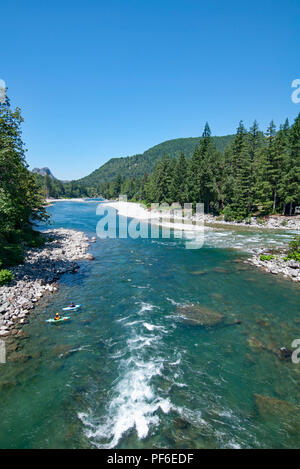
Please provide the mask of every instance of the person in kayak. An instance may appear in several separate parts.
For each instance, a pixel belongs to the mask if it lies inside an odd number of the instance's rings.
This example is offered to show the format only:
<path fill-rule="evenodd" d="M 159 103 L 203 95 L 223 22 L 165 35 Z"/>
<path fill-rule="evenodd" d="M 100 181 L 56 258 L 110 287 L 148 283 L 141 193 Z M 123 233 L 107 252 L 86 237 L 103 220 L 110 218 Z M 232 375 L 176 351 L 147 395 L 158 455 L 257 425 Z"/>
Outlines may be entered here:
<path fill-rule="evenodd" d="M 72 302 L 69 306 L 69 307 L 74 308 L 75 306 L 76 305 Z"/>
<path fill-rule="evenodd" d="M 54 320 L 56 320 L 56 321 L 61 319 L 60 315 L 58 314 L 60 313 L 56 313 Z"/>

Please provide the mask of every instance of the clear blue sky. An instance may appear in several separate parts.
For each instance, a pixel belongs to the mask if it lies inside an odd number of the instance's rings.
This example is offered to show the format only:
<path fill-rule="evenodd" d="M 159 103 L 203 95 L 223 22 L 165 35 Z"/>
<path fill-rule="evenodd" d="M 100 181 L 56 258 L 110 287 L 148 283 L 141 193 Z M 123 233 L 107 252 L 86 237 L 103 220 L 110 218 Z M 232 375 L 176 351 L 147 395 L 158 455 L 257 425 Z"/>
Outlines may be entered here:
<path fill-rule="evenodd" d="M 215 136 L 234 132 L 241 118 L 248 127 L 256 117 L 264 131 L 271 118 L 280 124 L 287 117 L 293 120 L 300 111 L 300 104 L 292 104 L 291 97 L 293 80 L 300 77 L 300 0 L 207 1 L 195 0 L 87 0 L 17 1 L 1 2 L 1 28 L 0 77 L 6 81 L 13 105 L 21 106 L 25 118 L 24 137 L 28 150 L 27 159 L 31 167 L 49 166 L 57 177 L 64 179 L 76 178 L 86 175 L 112 157 L 136 154 L 167 139 L 200 135 L 207 119 Z"/>

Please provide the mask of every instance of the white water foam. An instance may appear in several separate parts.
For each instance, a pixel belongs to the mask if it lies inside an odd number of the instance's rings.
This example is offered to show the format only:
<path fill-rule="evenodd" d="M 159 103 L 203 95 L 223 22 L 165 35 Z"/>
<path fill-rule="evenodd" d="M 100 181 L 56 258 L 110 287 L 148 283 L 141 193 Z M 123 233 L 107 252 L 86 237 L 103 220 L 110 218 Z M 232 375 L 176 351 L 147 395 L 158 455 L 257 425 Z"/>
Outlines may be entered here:
<path fill-rule="evenodd" d="M 143 302 L 141 303 L 137 303 L 135 304 L 139 304 L 141 305 L 141 309 L 136 313 L 140 315 L 141 315 L 146 311 L 151 311 L 155 308 L 158 308 L 155 305 Z"/>
<path fill-rule="evenodd" d="M 119 378 L 114 382 L 116 383 L 112 389 L 112 396 L 106 410 L 106 415 L 100 419 L 95 417 L 92 411 L 77 414 L 85 426 L 86 435 L 97 448 L 115 448 L 121 439 L 131 430 L 135 429 L 138 438 L 143 439 L 147 437 L 151 426 L 159 425 L 159 417 L 157 413 L 158 409 L 167 414 L 173 407 L 169 399 L 163 397 L 158 394 L 151 382 L 153 377 L 161 375 L 164 365 L 164 361 L 158 354 L 158 345 L 162 337 L 160 330 L 164 328 L 143 321 L 143 325 L 148 331 L 153 333 L 146 336 L 140 333 L 139 320 L 123 324 L 132 330 L 131 336 L 125 340 L 126 346 L 125 350 L 130 351 L 130 357 L 126 360 L 121 360 L 119 364 Z M 141 315 L 154 309 L 154 305 L 145 302 L 139 304 L 140 308 L 137 314 Z M 152 359 L 145 359 L 145 352 L 149 346 L 155 347 L 155 352 Z"/>
<path fill-rule="evenodd" d="M 169 333 L 168 332 L 163 326 L 154 325 L 146 322 L 143 322 L 143 326 L 149 331 L 160 330 L 165 333 Z"/>
<path fill-rule="evenodd" d="M 160 408 L 164 413 L 168 413 L 172 407 L 169 400 L 156 397 L 149 383 L 152 377 L 161 373 L 161 365 L 151 362 L 141 368 L 130 370 L 118 384 L 115 390 L 115 396 L 110 403 L 108 409 L 108 414 L 105 422 L 101 424 L 95 425 L 90 415 L 83 413 L 77 415 L 88 428 L 86 434 L 98 448 L 112 448 L 116 446 L 124 434 L 130 429 L 135 428 L 139 439 L 145 438 L 149 431 L 149 426 L 158 424 L 159 418 L 154 413 Z M 109 443 L 102 443 L 101 440 L 110 440 Z"/>

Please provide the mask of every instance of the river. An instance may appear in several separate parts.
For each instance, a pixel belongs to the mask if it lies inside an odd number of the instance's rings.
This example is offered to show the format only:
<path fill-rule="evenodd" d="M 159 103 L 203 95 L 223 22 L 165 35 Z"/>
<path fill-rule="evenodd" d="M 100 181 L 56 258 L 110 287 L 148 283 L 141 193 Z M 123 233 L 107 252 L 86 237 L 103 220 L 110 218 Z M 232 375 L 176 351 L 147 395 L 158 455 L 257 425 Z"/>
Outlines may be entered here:
<path fill-rule="evenodd" d="M 183 239 L 99 239 L 89 248 L 96 260 L 92 262 L 81 261 L 79 273 L 61 276 L 59 293 L 50 295 L 37 306 L 24 329 L 30 339 L 20 341 L 19 350 L 8 355 L 8 363 L 0 365 L 0 448 L 8 448 L 296 448 L 300 447 L 300 419 L 297 414 L 300 401 L 300 366 L 288 360 L 280 360 L 276 353 L 281 346 L 290 347 L 293 340 L 300 337 L 299 285 L 283 278 L 264 273 L 244 263 L 247 250 L 266 243 L 278 244 L 292 237 L 287 233 L 223 230 L 208 232 L 204 247 L 198 250 L 186 249 Z M 97 201 L 86 202 L 58 202 L 48 209 L 52 216 L 52 226 L 78 229 L 94 237 L 99 218 L 96 214 Z M 242 322 L 229 328 L 222 323 L 212 327 L 201 327 L 184 320 L 178 312 L 181 306 L 194 303 L 224 315 L 226 323 Z M 84 305 L 78 312 L 73 312 L 70 321 L 60 325 L 48 325 L 44 321 L 72 301 Z M 20 358 L 15 361 L 9 360 L 16 355 Z"/>

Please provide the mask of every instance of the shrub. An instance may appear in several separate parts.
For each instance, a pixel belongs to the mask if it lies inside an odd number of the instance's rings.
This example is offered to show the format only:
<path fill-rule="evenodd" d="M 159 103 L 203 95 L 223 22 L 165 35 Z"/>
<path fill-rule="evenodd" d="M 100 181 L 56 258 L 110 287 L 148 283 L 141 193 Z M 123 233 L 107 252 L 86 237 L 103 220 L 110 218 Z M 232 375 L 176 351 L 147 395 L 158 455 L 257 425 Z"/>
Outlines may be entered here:
<path fill-rule="evenodd" d="M 235 216 L 234 217 L 234 221 L 236 221 L 238 223 L 242 223 L 244 221 L 244 217 L 241 215 L 237 215 Z"/>
<path fill-rule="evenodd" d="M 289 245 L 290 251 L 288 252 L 300 252 L 300 235 L 296 235 L 292 241 L 290 243 L 289 241 Z"/>
<path fill-rule="evenodd" d="M 294 261 L 300 262 L 300 252 L 293 251 L 295 252 L 289 252 L 288 256 L 284 258 L 285 261 L 292 260 L 296 260 Z"/>
<path fill-rule="evenodd" d="M 14 279 L 14 275 L 12 271 L 6 269 L 2 269 L 1 271 L 0 269 L 0 284 L 1 286 L 5 285 L 9 283 Z"/>
<path fill-rule="evenodd" d="M 273 259 L 274 257 L 274 255 L 264 255 L 264 254 L 260 256 L 260 260 L 263 261 L 269 261 Z"/>
<path fill-rule="evenodd" d="M 230 207 L 228 205 L 223 211 L 224 220 L 228 222 L 233 221 L 234 221 L 234 215 Z"/>
<path fill-rule="evenodd" d="M 11 244 L 6 244 L 8 245 L 4 245 L 0 246 L 0 256 L 2 263 L 2 265 L 8 267 L 16 265 L 23 263 L 24 260 L 23 249 L 21 245 Z"/>
<path fill-rule="evenodd" d="M 296 235 L 292 241 L 290 242 L 289 243 L 289 248 L 288 255 L 283 259 L 286 260 L 294 260 L 298 262 L 300 262 L 300 235 Z"/>
<path fill-rule="evenodd" d="M 42 247 L 45 243 L 45 238 L 40 232 L 32 230 L 27 230 L 27 231 L 23 233 L 23 240 L 26 245 L 33 248 L 38 248 Z"/>

